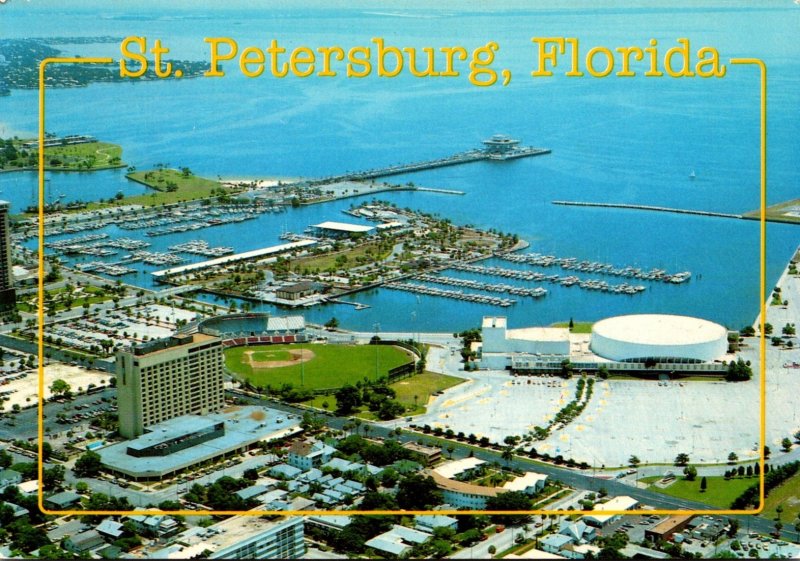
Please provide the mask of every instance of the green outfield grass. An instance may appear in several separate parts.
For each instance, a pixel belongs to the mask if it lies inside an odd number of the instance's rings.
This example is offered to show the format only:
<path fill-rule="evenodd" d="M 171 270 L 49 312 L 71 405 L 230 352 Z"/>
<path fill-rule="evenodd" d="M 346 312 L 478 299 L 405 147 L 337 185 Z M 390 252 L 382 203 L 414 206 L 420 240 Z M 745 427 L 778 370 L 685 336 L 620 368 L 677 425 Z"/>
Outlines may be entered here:
<path fill-rule="evenodd" d="M 654 485 L 649 486 L 649 490 L 675 497 L 696 501 L 722 508 L 730 508 L 732 502 L 750 486 L 758 482 L 758 478 L 734 478 L 727 481 L 721 476 L 707 476 L 708 487 L 704 493 L 700 491 L 701 476 L 698 476 L 695 481 L 688 481 L 682 478 L 666 488 L 661 488 Z M 652 478 L 643 478 L 642 481 L 646 481 Z"/>
<path fill-rule="evenodd" d="M 390 385 L 396 392 L 396 400 L 411 408 L 408 414 L 420 414 L 426 411 L 425 405 L 432 394 L 436 392 L 444 390 L 464 382 L 464 379 L 426 371 L 413 377 L 401 380 Z"/>
<path fill-rule="evenodd" d="M 414 360 L 412 353 L 398 347 L 386 346 L 351 345 L 296 344 L 292 345 L 258 345 L 225 349 L 225 364 L 230 371 L 258 386 L 279 386 L 285 383 L 290 383 L 297 387 L 301 387 L 301 372 L 304 380 L 303 388 L 310 389 L 337 388 L 347 384 L 352 384 L 365 378 L 371 381 L 376 380 L 376 363 L 378 377 L 386 376 L 388 370 Z M 314 352 L 314 357 L 302 364 L 269 368 L 253 368 L 250 363 L 253 356 L 256 362 L 270 362 L 291 360 L 291 351 L 298 352 L 302 350 Z"/>

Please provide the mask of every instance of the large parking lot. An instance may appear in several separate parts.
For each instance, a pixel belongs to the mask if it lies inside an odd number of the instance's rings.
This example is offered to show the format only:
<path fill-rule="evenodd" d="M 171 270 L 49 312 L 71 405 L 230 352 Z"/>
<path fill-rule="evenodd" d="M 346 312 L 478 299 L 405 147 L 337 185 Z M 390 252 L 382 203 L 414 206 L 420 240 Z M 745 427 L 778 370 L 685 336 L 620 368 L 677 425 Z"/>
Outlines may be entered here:
<path fill-rule="evenodd" d="M 195 316 L 194 312 L 160 304 L 149 304 L 117 309 L 100 310 L 84 316 L 49 326 L 44 334 L 58 344 L 85 351 L 99 352 L 109 340 L 112 347 L 124 346 L 149 340 L 166 337 L 172 334 L 180 323 L 191 321 Z"/>
<path fill-rule="evenodd" d="M 739 355 L 753 364 L 754 377 L 750 382 L 730 383 L 720 380 L 667 381 L 620 379 L 598 380 L 587 408 L 563 429 L 553 431 L 545 440 L 530 442 L 540 454 L 560 455 L 597 466 L 625 466 L 629 457 L 636 454 L 643 463 L 672 463 L 678 453 L 687 453 L 693 463 L 725 463 L 729 454 L 734 451 L 741 460 L 757 458 L 760 392 L 757 339 L 751 338 Z M 450 357 L 448 351 L 435 349 L 427 361 L 435 369 L 468 377 L 470 381 L 450 389 L 429 404 L 426 414 L 413 418 L 416 425 L 427 424 L 487 437 L 501 444 L 507 435 L 526 435 L 536 426 L 544 426 L 575 394 L 576 376 L 569 380 L 545 376 L 514 376 L 502 371 L 462 372 L 457 357 Z M 790 349 L 769 346 L 766 354 L 767 441 L 774 453 L 780 450 L 782 439 L 795 433 L 800 427 L 793 389 L 800 383 L 800 368 L 784 367 L 793 362 L 800 363 L 800 345 Z"/>
<path fill-rule="evenodd" d="M 74 393 L 87 390 L 90 384 L 94 386 L 107 386 L 112 378 L 109 373 L 61 363 L 50 363 L 45 366 L 44 399 L 49 399 L 52 395 L 49 388 L 54 380 L 61 379 L 68 383 Z M 5 377 L 9 381 L 0 386 L 0 393 L 4 393 L 8 400 L 4 402 L 4 411 L 10 411 L 16 403 L 22 408 L 35 406 L 38 401 L 38 369 L 34 368 Z"/>

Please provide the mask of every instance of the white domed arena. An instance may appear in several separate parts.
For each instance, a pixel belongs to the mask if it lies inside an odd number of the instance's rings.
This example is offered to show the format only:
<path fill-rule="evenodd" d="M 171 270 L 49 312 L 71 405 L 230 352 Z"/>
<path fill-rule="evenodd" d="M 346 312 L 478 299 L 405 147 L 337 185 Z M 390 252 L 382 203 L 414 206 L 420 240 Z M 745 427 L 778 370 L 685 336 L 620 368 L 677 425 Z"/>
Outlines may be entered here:
<path fill-rule="evenodd" d="M 602 320 L 593 325 L 591 339 L 591 349 L 594 354 L 612 361 L 644 361 L 648 359 L 655 359 L 659 361 L 692 362 L 696 361 L 709 362 L 721 358 L 728 350 L 727 329 L 721 325 L 702 319 L 687 316 L 656 314 L 634 314 L 614 317 Z"/>

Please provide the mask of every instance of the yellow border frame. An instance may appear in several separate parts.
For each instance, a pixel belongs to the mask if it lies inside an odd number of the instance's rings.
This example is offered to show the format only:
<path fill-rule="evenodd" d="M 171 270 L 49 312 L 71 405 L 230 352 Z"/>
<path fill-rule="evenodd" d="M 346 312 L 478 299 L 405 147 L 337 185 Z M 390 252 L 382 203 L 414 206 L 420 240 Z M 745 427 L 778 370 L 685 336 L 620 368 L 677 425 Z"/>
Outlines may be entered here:
<path fill-rule="evenodd" d="M 156 514 L 194 516 L 199 515 L 262 516 L 267 515 L 290 516 L 314 515 L 318 516 L 353 515 L 421 515 L 428 514 L 457 515 L 537 514 L 542 515 L 573 515 L 576 511 L 562 510 L 500 511 L 475 510 L 399 511 L 388 510 L 366 511 L 351 510 L 297 511 L 271 511 L 267 510 L 227 511 L 179 510 L 173 511 L 150 510 L 104 511 L 73 510 L 53 511 L 44 507 L 43 471 L 43 460 L 44 426 L 43 422 L 44 390 L 44 354 L 43 350 L 44 324 L 44 185 L 45 69 L 50 64 L 110 64 L 115 61 L 111 58 L 44 58 L 39 67 L 39 124 L 38 137 L 39 147 L 38 178 L 39 194 L 38 217 L 39 221 L 38 338 L 39 381 L 38 396 L 38 431 L 39 435 L 38 480 L 38 507 L 46 515 L 115 515 Z M 761 201 L 760 224 L 760 366 L 760 503 L 758 508 L 747 510 L 713 509 L 696 511 L 688 510 L 647 510 L 603 511 L 603 515 L 630 515 L 653 514 L 670 515 L 683 514 L 706 515 L 753 515 L 761 513 L 765 505 L 764 447 L 766 439 L 766 371 L 765 364 L 766 342 L 764 331 L 766 319 L 766 98 L 767 67 L 762 60 L 754 58 L 731 58 L 730 64 L 754 64 L 760 68 L 760 191 Z"/>

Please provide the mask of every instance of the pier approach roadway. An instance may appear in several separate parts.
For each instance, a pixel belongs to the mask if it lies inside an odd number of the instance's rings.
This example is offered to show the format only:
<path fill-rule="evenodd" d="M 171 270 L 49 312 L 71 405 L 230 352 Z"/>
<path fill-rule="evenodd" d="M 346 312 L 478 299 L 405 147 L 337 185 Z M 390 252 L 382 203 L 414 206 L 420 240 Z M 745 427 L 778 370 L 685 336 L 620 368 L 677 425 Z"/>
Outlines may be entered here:
<path fill-rule="evenodd" d="M 328 184 L 349 181 L 361 181 L 427 170 L 441 167 L 457 165 L 480 161 L 503 161 L 549 154 L 551 150 L 546 148 L 528 147 L 518 146 L 519 141 L 498 135 L 483 142 L 488 147 L 484 149 L 476 149 L 446 157 L 431 160 L 394 165 L 362 171 L 348 172 L 343 174 L 314 179 L 309 181 L 297 182 L 309 185 L 315 185 Z"/>

